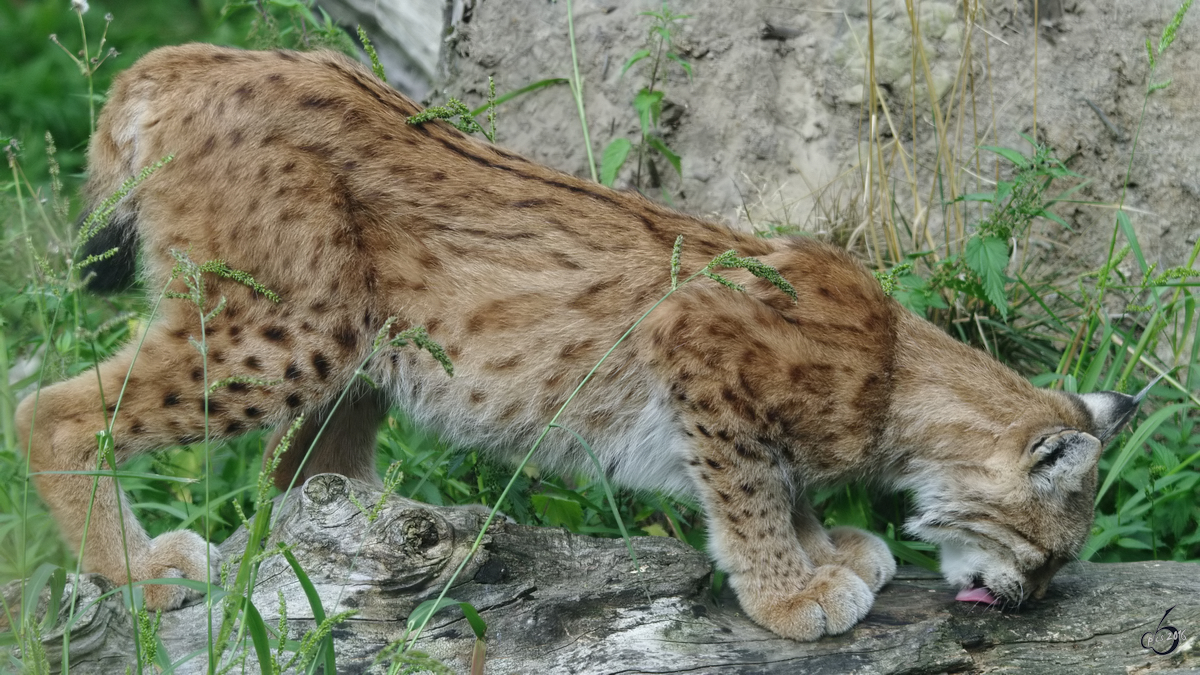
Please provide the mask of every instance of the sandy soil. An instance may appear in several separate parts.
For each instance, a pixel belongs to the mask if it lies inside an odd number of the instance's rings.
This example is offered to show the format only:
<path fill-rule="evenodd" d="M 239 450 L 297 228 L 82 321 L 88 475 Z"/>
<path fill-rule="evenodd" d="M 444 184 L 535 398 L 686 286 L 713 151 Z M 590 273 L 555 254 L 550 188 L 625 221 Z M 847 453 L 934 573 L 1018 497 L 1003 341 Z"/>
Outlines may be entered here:
<path fill-rule="evenodd" d="M 666 69 L 663 138 L 683 159 L 682 181 L 664 160 L 656 161 L 661 188 L 642 182 L 647 193 L 689 211 L 711 215 L 742 226 L 790 225 L 818 231 L 863 220 L 861 153 L 870 130 L 864 102 L 868 24 L 864 0 L 829 0 L 822 9 L 805 0 L 679 3 L 671 9 L 691 16 L 681 24 L 675 48 L 695 69 L 691 80 L 673 63 Z M 966 192 L 987 190 L 996 170 L 991 154 L 974 159 L 976 142 L 1029 150 L 1019 134 L 1034 134 L 1034 94 L 1036 89 L 1037 139 L 1050 144 L 1074 171 L 1093 180 L 1075 198 L 1111 204 L 1120 199 L 1146 85 L 1145 39 L 1158 36 L 1178 6 L 1174 1 L 1066 0 L 1063 15 L 1039 23 L 1035 89 L 1033 20 L 1026 2 L 992 2 L 970 28 L 958 1 L 923 0 L 919 13 L 931 78 L 956 143 L 958 179 Z M 1183 265 L 1200 231 L 1199 139 L 1187 130 L 1200 128 L 1200 54 L 1194 49 L 1200 17 L 1190 16 L 1161 64 L 1157 79 L 1174 81 L 1149 99 L 1125 200 L 1148 260 L 1166 265 Z M 478 0 L 447 41 L 441 67 L 445 84 L 431 99 L 455 95 L 474 105 L 482 102 L 488 74 L 495 76 L 500 94 L 548 77 L 568 76 L 572 72 L 564 0 Z M 579 0 L 574 3 L 577 44 L 591 139 L 596 158 L 614 137 L 639 138 L 637 119 L 630 102 L 649 77 L 648 59 L 621 74 L 626 58 L 645 44 L 649 21 L 638 12 L 661 8 L 653 1 Z M 901 0 L 876 0 L 873 21 L 876 75 L 898 138 L 924 168 L 918 194 L 937 233 L 944 211 L 933 188 L 936 135 L 928 97 L 918 94 L 914 111 L 909 91 L 913 60 L 911 23 Z M 588 174 L 580 121 L 568 87 L 563 84 L 517 98 L 500 107 L 499 143 L 579 176 Z M 1041 221 L 1034 236 L 1037 254 L 1060 269 L 1084 270 L 1104 259 L 1113 230 L 1113 207 L 1066 204 L 1055 209 L 1076 231 Z M 896 190 L 896 209 L 910 218 L 918 212 L 908 189 Z M 636 162 L 630 160 L 616 186 L 631 187 Z M 960 77 L 961 56 L 969 36 L 972 58 Z M 880 118 L 881 138 L 891 140 L 886 119 Z M 918 61 L 918 89 L 926 88 L 924 70 Z M 905 177 L 897 164 L 892 177 Z"/>

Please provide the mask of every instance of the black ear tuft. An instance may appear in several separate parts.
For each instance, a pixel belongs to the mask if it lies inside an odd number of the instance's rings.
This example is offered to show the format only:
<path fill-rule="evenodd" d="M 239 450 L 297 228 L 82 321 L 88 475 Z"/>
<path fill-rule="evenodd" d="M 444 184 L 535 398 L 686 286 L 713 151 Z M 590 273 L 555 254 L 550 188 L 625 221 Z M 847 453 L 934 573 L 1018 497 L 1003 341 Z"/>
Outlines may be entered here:
<path fill-rule="evenodd" d="M 1111 391 L 1100 392 L 1081 395 L 1080 398 L 1092 416 L 1092 433 L 1105 444 L 1132 418 L 1137 409 L 1138 404 L 1134 397 Z"/>
<path fill-rule="evenodd" d="M 1142 401 L 1150 390 L 1162 378 L 1161 374 L 1134 396 L 1112 391 L 1105 391 L 1080 395 L 1079 398 L 1088 410 L 1093 420 L 1093 434 L 1099 438 L 1102 444 L 1106 444 L 1114 436 L 1132 419 Z"/>

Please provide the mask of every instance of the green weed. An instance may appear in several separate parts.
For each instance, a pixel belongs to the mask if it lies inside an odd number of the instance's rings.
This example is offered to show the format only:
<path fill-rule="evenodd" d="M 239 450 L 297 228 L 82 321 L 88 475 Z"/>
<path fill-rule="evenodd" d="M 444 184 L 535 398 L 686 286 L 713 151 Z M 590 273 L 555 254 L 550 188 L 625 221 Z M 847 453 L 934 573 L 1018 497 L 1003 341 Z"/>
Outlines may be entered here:
<path fill-rule="evenodd" d="M 652 150 L 665 159 L 681 178 L 681 158 L 665 142 L 658 127 L 664 103 L 664 93 L 661 88 L 664 80 L 666 66 L 669 61 L 677 64 L 690 78 L 692 74 L 692 66 L 673 50 L 673 29 L 689 15 L 673 14 L 664 2 L 660 11 L 640 13 L 652 20 L 648 33 L 647 45 L 633 53 L 622 68 L 622 75 L 639 62 L 650 58 L 650 70 L 647 85 L 638 91 L 631 104 L 637 114 L 641 133 L 637 145 L 625 138 L 616 138 L 603 150 L 599 182 L 611 187 L 632 150 L 636 150 L 637 164 L 633 184 L 641 189 L 643 165 L 647 167 L 652 174 L 651 185 L 657 187 L 660 183 L 654 165 L 648 161 L 647 153 Z"/>
<path fill-rule="evenodd" d="M 1050 210 L 1056 203 L 1099 204 L 1079 200 L 1073 195 L 1088 183 L 1057 160 L 1049 149 L 1031 140 L 1030 154 L 983 143 L 976 148 L 993 154 L 1007 166 L 989 191 L 960 194 L 950 176 L 934 178 L 938 186 L 952 189 L 944 208 L 973 203 L 981 206 L 980 217 L 953 239 L 952 221 L 964 214 L 948 210 L 945 245 L 938 247 L 928 235 L 909 229 L 907 239 L 927 243 L 927 249 L 909 253 L 897 243 L 905 239 L 897 232 L 885 232 L 891 259 L 906 261 L 880 274 L 882 283 L 907 307 L 947 326 L 951 333 L 1034 375 L 1033 383 L 1083 393 L 1107 389 L 1127 391 L 1158 375 L 1163 379 L 1149 394 L 1163 405 L 1117 439 L 1100 462 L 1101 486 L 1096 499 L 1096 527 L 1080 557 L 1094 560 L 1195 559 L 1200 555 L 1200 510 L 1192 498 L 1200 481 L 1200 441 L 1195 432 L 1200 381 L 1195 289 L 1200 242 L 1191 250 L 1184 265 L 1163 270 L 1146 261 L 1124 202 L 1142 125 L 1139 119 L 1124 184 L 1114 207 L 1115 215 L 1107 259 L 1096 269 L 1073 278 L 1034 273 L 1025 266 L 1032 223 L 1041 217 L 1067 229 L 1069 225 Z M 1156 43 L 1146 42 L 1149 65 L 1142 112 L 1150 96 L 1170 85 L 1154 76 L 1192 2 L 1182 4 Z M 1122 271 L 1121 263 L 1132 255 L 1138 270 L 1133 276 Z M 1055 182 L 1072 181 L 1074 185 L 1053 196 L 1050 190 Z M 954 157 L 954 149 L 939 146 L 940 156 Z M 1113 306 L 1124 306 L 1121 314 L 1112 313 Z"/>

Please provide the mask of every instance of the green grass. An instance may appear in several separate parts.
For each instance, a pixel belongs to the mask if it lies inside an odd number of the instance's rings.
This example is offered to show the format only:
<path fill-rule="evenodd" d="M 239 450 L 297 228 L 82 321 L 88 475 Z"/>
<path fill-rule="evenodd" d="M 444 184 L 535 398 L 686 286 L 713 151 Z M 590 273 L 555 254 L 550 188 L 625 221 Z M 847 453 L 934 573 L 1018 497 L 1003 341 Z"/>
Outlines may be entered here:
<path fill-rule="evenodd" d="M 1157 373 L 1167 372 L 1137 422 L 1114 442 L 1102 459 L 1096 526 L 1081 557 L 1097 561 L 1200 560 L 1200 435 L 1196 428 L 1200 386 L 1195 283 L 1188 269 L 1158 270 L 1145 259 L 1128 217 L 1117 200 L 1109 255 L 1102 268 L 1081 277 L 1049 276 L 1011 265 L 1035 218 L 1053 218 L 1053 203 L 1072 200 L 1074 180 L 1044 147 L 990 148 L 1008 167 L 990 189 L 960 193 L 942 165 L 937 176 L 911 175 L 913 189 L 949 185 L 940 202 L 947 210 L 978 207 L 978 219 L 951 233 L 940 243 L 921 230 L 918 217 L 883 209 L 869 255 L 904 304 L 1029 375 L 1036 384 L 1080 391 L 1137 389 Z M 11 415 L 19 393 L 87 371 L 137 334 L 147 307 L 140 292 L 102 298 L 79 291 L 79 266 L 70 257 L 79 240 L 70 226 L 91 114 L 112 76 L 154 45 L 197 40 L 246 45 L 265 39 L 295 45 L 297 20 L 320 26 L 323 17 L 290 13 L 270 2 L 265 16 L 252 6 L 231 7 L 222 19 L 222 1 L 121 3 L 105 39 L 122 52 L 91 72 L 93 98 L 77 64 L 47 39 L 51 32 L 72 49 L 79 47 L 79 18 L 64 1 L 0 5 L 0 61 L 21 64 L 0 74 L 0 132 L 20 141 L 9 149 L 9 172 L 0 182 L 0 527 L 0 582 L 29 577 L 28 590 L 63 588 L 63 570 L 76 570 L 74 555 L 60 542 L 53 522 L 29 488 L 23 453 L 17 448 Z M 707 535 L 696 507 L 653 495 L 612 492 L 601 482 L 584 477 L 543 475 L 531 464 L 518 471 L 488 463 L 477 450 L 450 448 L 394 411 L 379 432 L 378 467 L 398 493 L 435 505 L 478 504 L 498 508 L 519 522 L 569 528 L 572 532 L 616 537 L 628 533 L 673 536 L 702 549 Z M 257 481 L 265 437 L 255 432 L 230 443 L 172 448 L 140 457 L 122 468 L 122 484 L 151 537 L 184 526 L 218 542 L 246 523 L 262 528 L 273 489 Z M 908 498 L 853 485 L 817 491 L 812 500 L 828 525 L 854 525 L 886 534 L 898 558 L 911 563 L 931 565 L 934 548 L 896 535 L 909 510 Z M 214 611 L 245 619 L 211 646 L 261 654 L 283 647 L 246 598 L 254 562 L 230 570 L 232 584 Z M 334 655 L 323 645 L 333 616 L 305 644 L 274 657 L 278 663 L 297 656 L 327 664 Z M 46 664 L 33 639 L 47 627 L 19 621 L 27 649 L 21 663 L 36 673 Z M 139 618 L 139 663 L 156 663 L 154 617 Z M 102 2 L 82 17 L 93 46 L 106 25 Z M 896 204 L 877 175 L 873 204 Z M 1108 314 L 1114 293 L 1129 299 L 1122 318 Z M 1138 274 L 1125 277 L 1115 263 L 1130 255 Z M 946 148 L 943 157 L 964 159 L 979 149 Z M 648 49 L 670 54 L 669 36 L 656 43 L 652 32 Z M 953 100 L 937 115 L 940 128 L 949 123 Z M 1157 61 L 1171 44 L 1165 36 L 1150 56 Z M 876 138 L 874 150 L 881 156 L 892 147 Z M 653 124 L 643 124 L 643 143 L 653 136 Z M 1200 244 L 1190 252 L 1187 268 L 1193 268 Z M 58 147 L 47 154 L 46 130 Z M 680 19 L 663 8 L 660 21 Z M 929 248 L 900 245 L 907 241 L 926 242 Z M 1150 78 L 1146 97 L 1161 87 Z M 886 272 L 904 261 L 911 267 Z"/>

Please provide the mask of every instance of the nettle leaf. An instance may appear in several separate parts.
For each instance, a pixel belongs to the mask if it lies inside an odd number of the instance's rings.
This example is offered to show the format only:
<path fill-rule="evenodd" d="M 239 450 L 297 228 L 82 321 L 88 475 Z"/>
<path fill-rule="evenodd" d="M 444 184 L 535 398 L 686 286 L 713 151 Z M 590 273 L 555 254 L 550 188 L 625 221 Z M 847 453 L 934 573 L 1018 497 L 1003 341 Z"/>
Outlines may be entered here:
<path fill-rule="evenodd" d="M 911 272 L 906 272 L 896 276 L 897 287 L 892 295 L 899 302 L 911 311 L 920 316 L 925 316 L 929 308 L 942 309 L 947 309 L 948 307 L 941 295 L 927 280 L 918 275 Z"/>
<path fill-rule="evenodd" d="M 584 515 L 581 505 L 574 501 L 551 495 L 539 494 L 530 497 L 536 511 L 541 514 L 547 523 L 552 526 L 562 526 L 573 530 L 578 528 L 584 524 Z"/>
<path fill-rule="evenodd" d="M 691 64 L 672 52 L 667 52 L 667 58 L 672 60 L 679 64 L 686 73 L 690 81 L 692 79 L 693 75 Z"/>
<path fill-rule="evenodd" d="M 627 72 L 629 68 L 639 61 L 651 55 L 650 49 L 643 48 L 638 50 L 632 54 L 623 67 L 621 71 L 622 76 Z"/>
<path fill-rule="evenodd" d="M 620 169 L 626 160 L 633 144 L 626 138 L 617 138 L 610 142 L 603 152 L 601 162 L 600 181 L 603 185 L 611 187 Z"/>
<path fill-rule="evenodd" d="M 1054 221 L 1065 229 L 1071 232 L 1075 231 L 1065 220 L 1053 213 L 1045 209 L 1041 209 L 1033 215 L 1038 216 Z"/>
<path fill-rule="evenodd" d="M 965 261 L 968 267 L 980 277 L 987 300 L 1000 311 L 1006 317 L 1008 308 L 1004 283 L 1008 280 L 1004 273 L 1009 261 L 1008 241 L 992 236 L 974 236 L 968 240 L 965 252 Z"/>
<path fill-rule="evenodd" d="M 657 125 L 660 114 L 664 95 L 662 91 L 653 91 L 644 88 L 634 97 L 633 106 L 638 113 L 643 132 Z"/>
<path fill-rule="evenodd" d="M 675 153 L 659 138 L 655 136 L 649 136 L 646 140 L 648 144 L 668 160 L 676 171 L 678 175 L 682 176 L 680 156 Z"/>
<path fill-rule="evenodd" d="M 993 199 L 993 204 L 1001 204 L 1012 192 L 1015 185 L 1014 182 L 1008 181 L 1000 181 L 997 185 Z"/>
<path fill-rule="evenodd" d="M 1019 168 L 1026 168 L 1029 164 L 1029 159 L 1021 153 L 1013 149 L 996 146 L 989 146 L 983 145 L 980 148 L 994 153 L 1006 159 Z"/>

